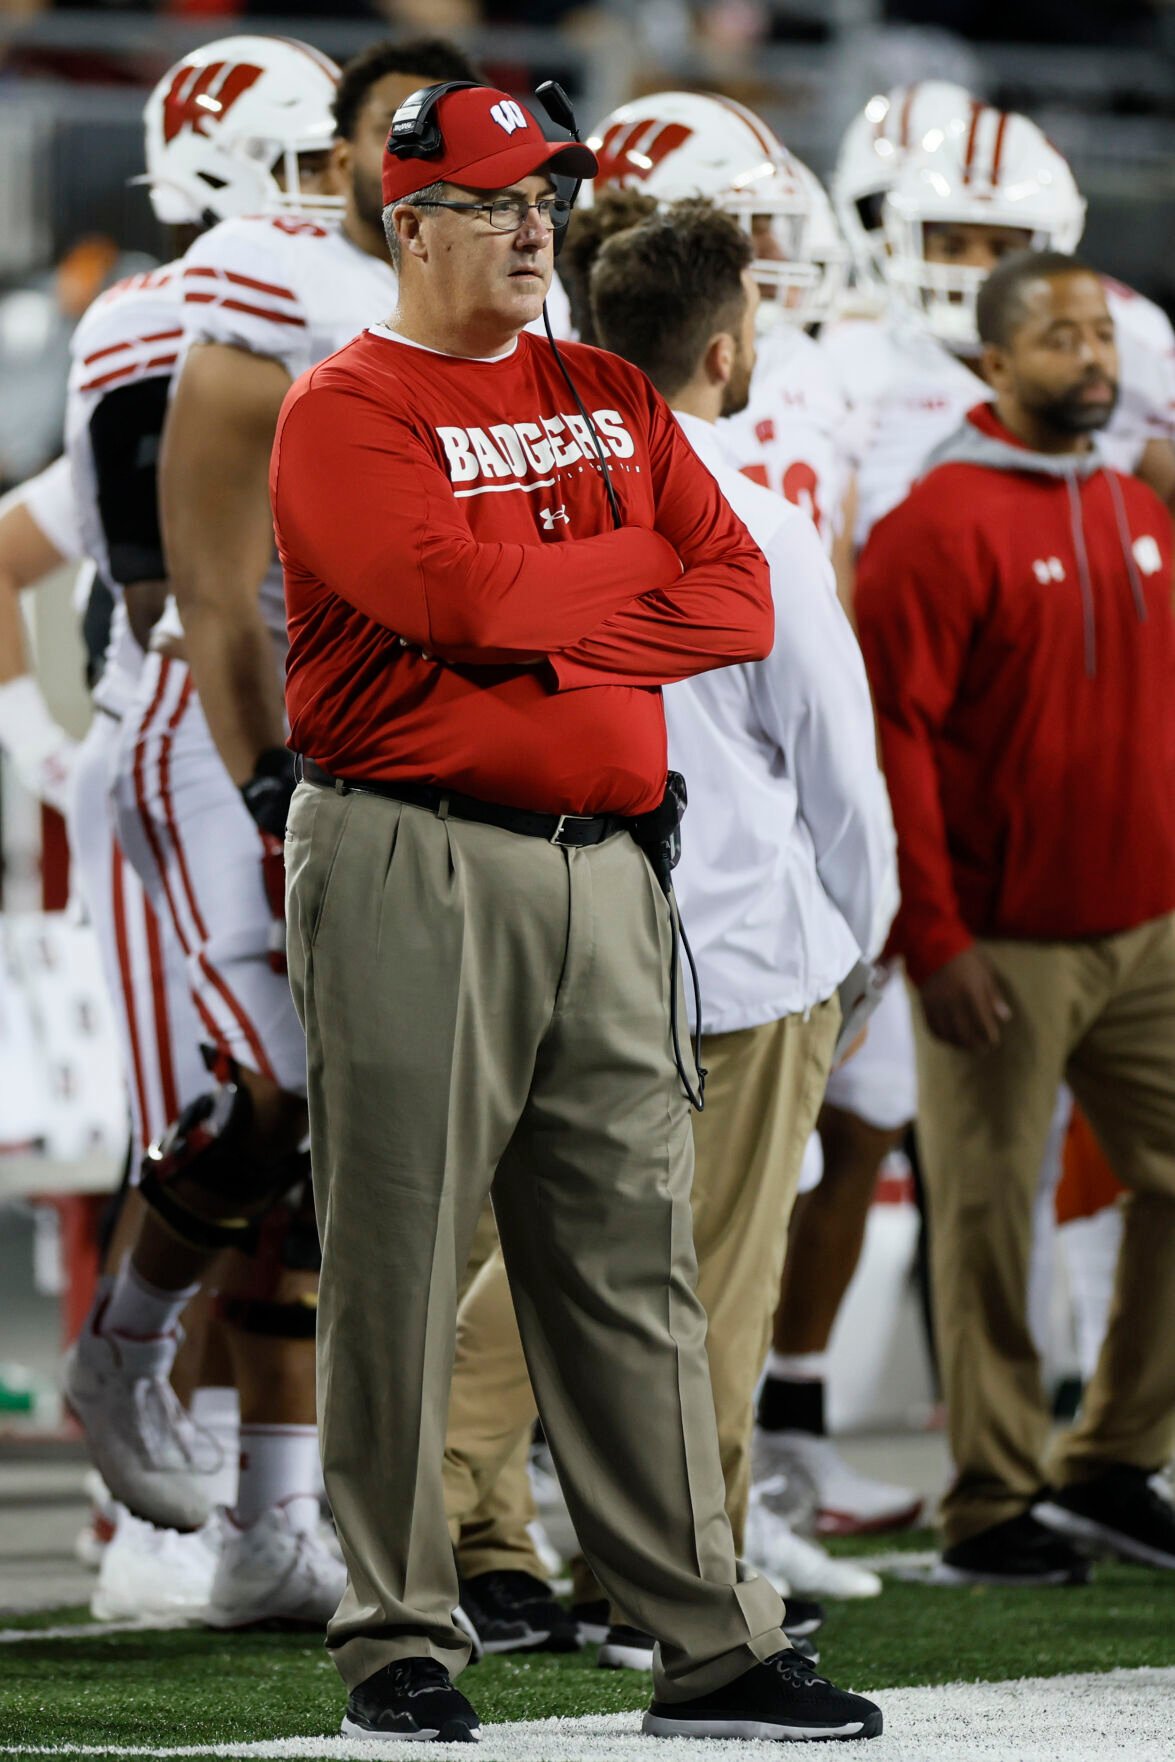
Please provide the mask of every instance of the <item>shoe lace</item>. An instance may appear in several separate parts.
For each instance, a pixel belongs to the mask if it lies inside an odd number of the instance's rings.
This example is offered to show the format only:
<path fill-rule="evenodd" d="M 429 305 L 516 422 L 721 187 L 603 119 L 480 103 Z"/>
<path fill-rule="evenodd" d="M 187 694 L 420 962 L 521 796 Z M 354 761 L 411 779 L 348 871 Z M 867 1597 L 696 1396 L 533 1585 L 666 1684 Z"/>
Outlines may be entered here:
<path fill-rule="evenodd" d="M 388 1667 L 387 1685 L 396 1693 L 407 1697 L 437 1688 L 450 1689 L 452 1685 L 448 1670 L 438 1661 L 428 1657 L 418 1657 L 397 1662 Z"/>
<path fill-rule="evenodd" d="M 801 1688 L 830 1687 L 829 1679 L 823 1677 L 809 1659 L 794 1648 L 788 1648 L 777 1653 L 765 1662 L 787 1687 Z"/>
<path fill-rule="evenodd" d="M 132 1398 L 151 1465 L 160 1466 L 174 1461 L 177 1453 L 184 1465 L 191 1466 L 196 1462 L 199 1443 L 206 1435 L 199 1432 L 166 1377 L 141 1377 L 133 1384 Z"/>

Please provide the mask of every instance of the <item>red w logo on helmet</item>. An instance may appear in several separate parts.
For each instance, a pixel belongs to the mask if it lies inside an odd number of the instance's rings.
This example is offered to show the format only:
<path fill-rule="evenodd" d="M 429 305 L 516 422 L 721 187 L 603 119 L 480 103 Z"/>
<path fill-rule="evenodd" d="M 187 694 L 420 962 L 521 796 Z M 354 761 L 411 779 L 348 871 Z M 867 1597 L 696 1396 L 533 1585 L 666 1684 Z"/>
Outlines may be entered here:
<path fill-rule="evenodd" d="M 163 131 L 165 143 L 169 144 L 188 126 L 196 134 L 208 138 L 208 123 L 220 123 L 234 104 L 260 77 L 264 70 L 254 65 L 217 62 L 201 67 L 183 67 L 176 74 L 163 104 Z"/>
<path fill-rule="evenodd" d="M 599 166 L 596 185 L 608 183 L 626 185 L 645 180 L 663 159 L 689 139 L 694 131 L 686 125 L 678 123 L 662 123 L 653 117 L 632 122 L 616 122 L 607 130 L 597 151 Z"/>

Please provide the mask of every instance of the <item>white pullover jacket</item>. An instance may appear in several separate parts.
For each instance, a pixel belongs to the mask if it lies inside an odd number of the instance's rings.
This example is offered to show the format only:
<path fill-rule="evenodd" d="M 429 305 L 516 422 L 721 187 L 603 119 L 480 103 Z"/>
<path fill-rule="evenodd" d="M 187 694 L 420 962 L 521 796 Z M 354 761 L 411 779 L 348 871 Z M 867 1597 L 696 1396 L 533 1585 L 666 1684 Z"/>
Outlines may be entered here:
<path fill-rule="evenodd" d="M 836 596 L 832 570 L 808 515 L 745 477 L 727 462 L 716 426 L 679 412 L 679 424 L 769 562 L 776 613 L 775 647 L 764 661 L 718 669 L 664 689 L 671 766 L 686 777 L 689 800 L 674 887 L 699 970 L 705 1033 L 722 1033 L 802 1013 L 830 996 L 859 959 L 879 955 L 898 904 L 895 836 L 886 787 L 877 763 L 873 713 L 860 649 Z"/>

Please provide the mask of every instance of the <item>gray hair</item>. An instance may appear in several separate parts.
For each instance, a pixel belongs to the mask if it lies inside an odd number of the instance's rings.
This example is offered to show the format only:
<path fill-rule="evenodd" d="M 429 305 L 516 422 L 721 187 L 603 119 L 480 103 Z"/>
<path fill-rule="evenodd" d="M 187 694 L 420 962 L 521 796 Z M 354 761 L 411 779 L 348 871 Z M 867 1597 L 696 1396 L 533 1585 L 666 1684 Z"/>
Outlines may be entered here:
<path fill-rule="evenodd" d="M 444 198 L 448 186 L 442 180 L 430 184 L 385 206 L 382 215 L 384 231 L 393 268 L 399 273 L 401 265 L 401 251 L 392 216 L 397 206 L 421 204 Z"/>

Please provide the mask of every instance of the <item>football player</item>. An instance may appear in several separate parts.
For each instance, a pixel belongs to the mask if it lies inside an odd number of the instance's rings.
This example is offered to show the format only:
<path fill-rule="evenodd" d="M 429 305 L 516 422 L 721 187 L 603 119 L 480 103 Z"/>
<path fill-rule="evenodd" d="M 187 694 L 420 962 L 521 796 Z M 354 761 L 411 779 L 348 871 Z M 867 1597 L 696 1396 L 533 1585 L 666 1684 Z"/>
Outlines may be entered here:
<path fill-rule="evenodd" d="M 753 272 L 762 294 L 756 364 L 748 408 L 723 426 L 731 460 L 751 478 L 803 508 L 814 521 L 842 576 L 851 542 L 852 460 L 846 446 L 847 404 L 807 328 L 824 322 L 835 309 L 847 273 L 847 257 L 827 198 L 817 179 L 752 111 L 720 95 L 662 91 L 620 106 L 600 123 L 590 139 L 601 161 L 592 201 L 611 188 L 634 190 L 662 203 L 694 195 L 707 196 L 738 219 L 751 236 L 755 253 Z"/>
<path fill-rule="evenodd" d="M 119 830 L 183 947 L 212 1071 L 152 1161 L 145 1189 L 152 1205 L 127 1268 L 75 1357 L 70 1390 L 136 1509 L 188 1527 L 202 1519 L 209 1503 L 188 1429 L 164 1389 L 178 1307 L 224 1247 L 255 1236 L 254 1221 L 290 1191 L 304 1168 L 303 1052 L 285 978 L 270 967 L 271 917 L 263 863 L 275 897 L 280 891 L 280 841 L 262 834 L 217 756 L 193 688 L 173 611 L 159 621 L 123 731 L 116 778 Z M 276 39 L 239 38 L 204 47 L 166 75 L 148 105 L 149 176 L 159 217 L 201 232 L 191 256 L 175 268 L 169 339 L 181 360 L 194 340 L 218 338 L 209 354 L 233 365 L 240 401 L 207 417 L 223 442 L 226 416 L 246 421 L 252 367 L 297 373 L 389 307 L 395 280 L 370 223 L 370 137 L 382 147 L 382 118 L 367 101 L 381 83 L 401 95 L 438 72 L 435 45 L 423 45 L 420 70 L 405 82 L 402 59 L 373 67 L 370 53 L 349 86 L 326 57 L 304 45 Z M 299 1202 L 267 1285 L 233 1301 L 229 1314 L 248 1339 L 239 1368 L 244 1370 L 241 1487 L 212 1592 L 209 1617 L 220 1626 L 264 1618 L 325 1620 L 342 1592 L 342 1566 L 316 1541 L 318 1470 L 313 1415 L 314 1225 L 307 1204 Z M 235 583 L 242 587 L 242 652 L 255 661 L 257 593 L 271 545 L 263 463 L 259 478 L 243 471 L 221 515 L 246 511 Z M 183 520 L 166 582 L 184 589 L 189 527 Z M 267 462 L 270 438 L 254 407 L 248 433 Z M 334 103 L 350 95 L 347 133 L 336 143 Z M 157 522 L 147 546 L 156 577 L 164 575 Z M 285 638 L 270 574 L 270 612 L 277 642 Z M 244 215 L 211 226 L 216 249 L 205 254 L 201 222 Z M 146 1439 L 136 1421 L 147 1402 L 157 1422 Z M 141 432 L 158 441 L 163 399 Z M 263 634 L 268 667 L 276 671 L 281 651 Z M 206 480 L 193 470 L 192 494 L 207 490 Z M 158 349 L 160 331 L 135 333 Z M 246 492 L 261 483 L 260 510 Z M 331 193 L 341 179 L 346 203 Z"/>

